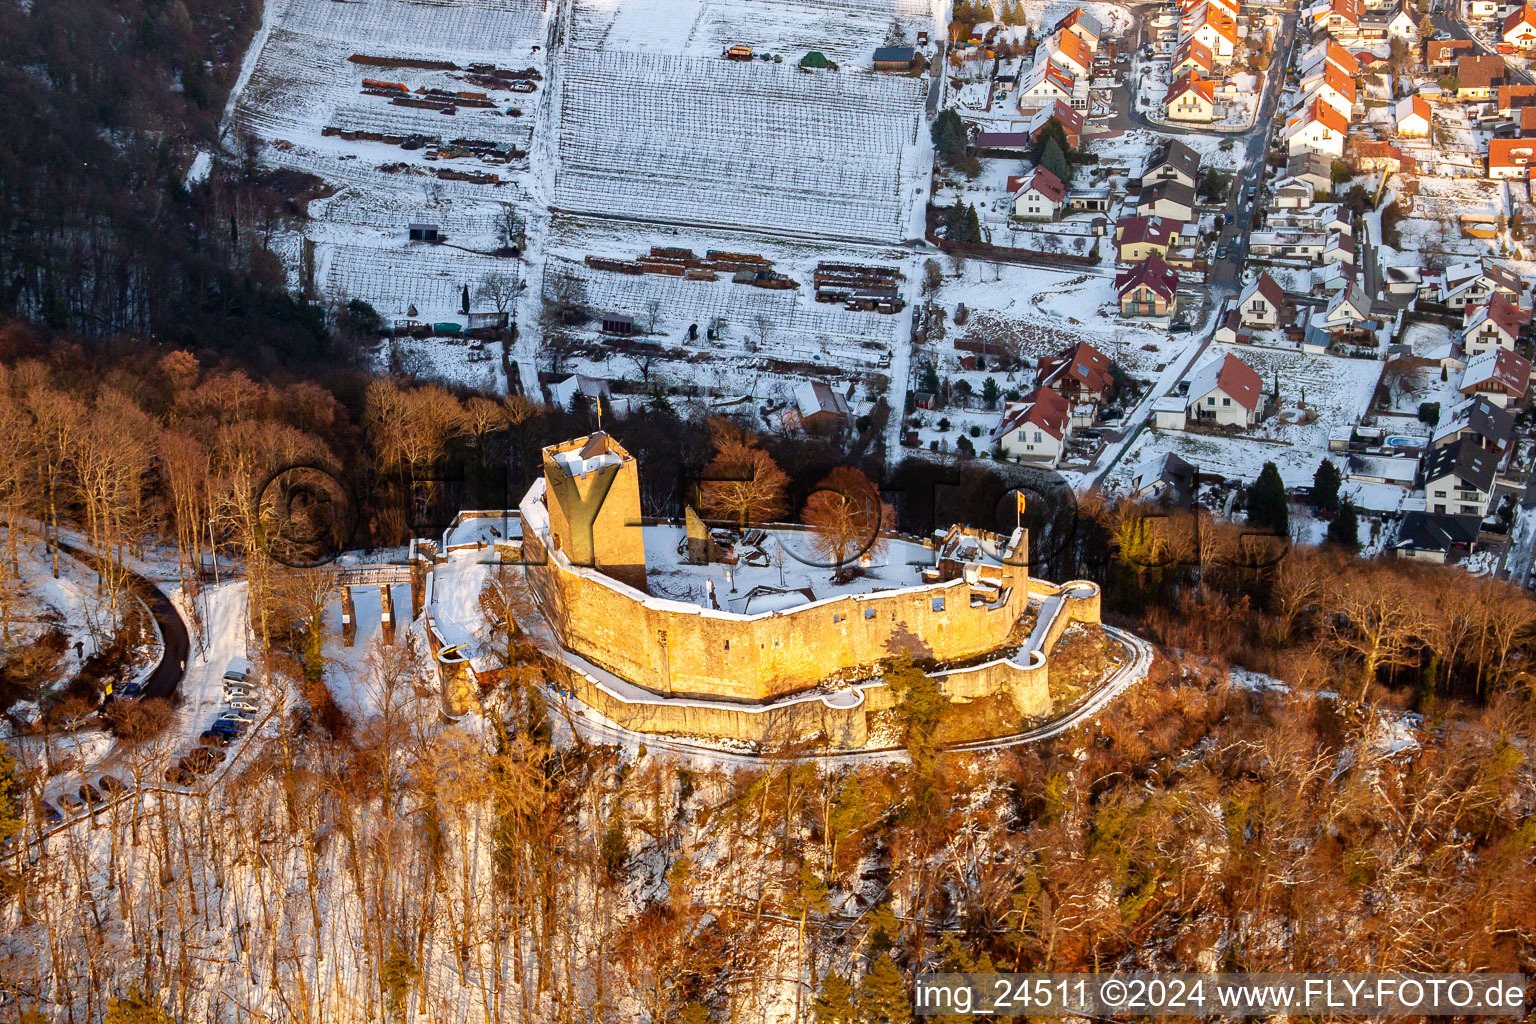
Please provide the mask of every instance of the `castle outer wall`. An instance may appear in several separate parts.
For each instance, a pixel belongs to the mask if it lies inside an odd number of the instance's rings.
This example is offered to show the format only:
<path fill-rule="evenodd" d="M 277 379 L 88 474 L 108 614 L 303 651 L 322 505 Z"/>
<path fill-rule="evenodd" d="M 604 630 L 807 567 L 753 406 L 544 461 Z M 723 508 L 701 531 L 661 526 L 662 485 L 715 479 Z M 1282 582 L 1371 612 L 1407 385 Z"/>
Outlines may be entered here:
<path fill-rule="evenodd" d="M 782 611 L 751 615 L 722 612 L 650 596 L 594 570 L 572 565 L 560 552 L 550 550 L 544 483 L 537 480 L 522 502 L 524 558 L 533 588 L 566 647 L 586 660 L 658 695 L 762 703 L 802 691 L 839 672 L 874 665 L 901 653 L 942 661 L 963 661 L 1003 646 L 1028 603 L 1028 577 L 1023 567 L 996 567 L 1004 582 L 1000 598 L 989 605 L 973 599 L 974 590 L 964 579 L 869 594 L 839 596 Z"/>

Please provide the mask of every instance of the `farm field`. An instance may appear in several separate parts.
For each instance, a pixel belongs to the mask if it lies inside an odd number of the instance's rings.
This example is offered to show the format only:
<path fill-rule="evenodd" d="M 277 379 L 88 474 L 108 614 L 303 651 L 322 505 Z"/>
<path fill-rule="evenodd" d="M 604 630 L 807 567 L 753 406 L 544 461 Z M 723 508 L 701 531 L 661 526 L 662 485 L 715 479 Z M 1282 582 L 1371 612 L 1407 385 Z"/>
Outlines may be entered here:
<path fill-rule="evenodd" d="M 920 203 L 926 174 L 921 127 L 924 85 L 912 79 L 849 73 L 808 74 L 787 66 L 595 50 L 571 50 L 563 59 L 555 207 L 571 212 L 696 225 L 731 227 L 873 242 L 894 242 L 906 237 L 914 203 Z"/>

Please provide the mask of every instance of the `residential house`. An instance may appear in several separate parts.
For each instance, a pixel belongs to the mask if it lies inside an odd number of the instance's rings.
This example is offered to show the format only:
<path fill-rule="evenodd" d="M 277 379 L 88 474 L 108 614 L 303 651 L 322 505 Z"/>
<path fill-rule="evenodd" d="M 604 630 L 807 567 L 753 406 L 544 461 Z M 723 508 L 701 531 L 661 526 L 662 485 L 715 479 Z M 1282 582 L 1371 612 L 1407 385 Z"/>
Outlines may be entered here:
<path fill-rule="evenodd" d="M 1464 55 L 1476 55 L 1478 47 L 1476 43 L 1469 39 L 1430 41 L 1426 47 L 1426 68 L 1432 73 L 1447 73 L 1455 70 L 1459 58 Z"/>
<path fill-rule="evenodd" d="M 600 403 L 604 413 L 608 412 L 612 401 L 610 386 L 607 381 L 579 374 L 575 374 L 565 379 L 549 385 L 550 402 L 553 407 L 568 411 L 573 410 L 578 404 L 584 408 Z"/>
<path fill-rule="evenodd" d="M 1189 508 L 1195 500 L 1198 484 L 1198 471 L 1193 465 L 1173 452 L 1160 457 L 1155 457 L 1139 467 L 1130 481 L 1132 496 L 1141 499 L 1151 499 L 1167 505 Z"/>
<path fill-rule="evenodd" d="M 1429 136 L 1432 125 L 1432 111 L 1427 101 L 1417 94 L 1404 97 L 1398 101 L 1394 108 L 1395 131 L 1399 136 L 1420 138 Z"/>
<path fill-rule="evenodd" d="M 1198 153 L 1187 145 L 1175 139 L 1170 139 L 1155 150 L 1142 172 L 1141 180 L 1143 187 L 1158 181 L 1175 180 L 1194 189 L 1199 184 L 1200 160 Z"/>
<path fill-rule="evenodd" d="M 1287 142 L 1289 153 L 1293 155 L 1303 152 L 1314 152 L 1341 159 L 1348 130 L 1348 121 L 1331 106 L 1320 99 L 1314 99 L 1301 116 L 1292 119 L 1282 134 Z"/>
<path fill-rule="evenodd" d="M 1336 67 L 1346 75 L 1352 78 L 1359 74 L 1359 64 L 1355 57 L 1347 50 L 1332 38 L 1324 38 L 1305 51 L 1297 63 L 1299 74 L 1302 78 L 1306 78 L 1323 65 L 1328 64 Z"/>
<path fill-rule="evenodd" d="M 1102 351 L 1085 342 L 1080 342 L 1064 355 L 1042 358 L 1038 368 L 1039 385 L 1057 393 L 1073 406 L 1087 404 L 1096 406 L 1108 403 L 1113 392 L 1114 377 L 1110 360 Z"/>
<path fill-rule="evenodd" d="M 1179 75 L 1186 71 L 1193 71 L 1206 76 L 1212 74 L 1215 64 L 1214 58 L 1209 48 L 1194 38 L 1187 38 L 1174 49 L 1170 65 L 1170 74 Z"/>
<path fill-rule="evenodd" d="M 1286 177 L 1304 181 L 1312 185 L 1315 196 L 1327 195 L 1332 193 L 1331 159 L 1328 155 L 1308 150 L 1297 152 L 1293 150 L 1287 162 Z"/>
<path fill-rule="evenodd" d="M 1252 231 L 1249 236 L 1249 253 L 1255 260 L 1318 262 L 1327 246 L 1329 236 L 1321 231 L 1279 230 Z"/>
<path fill-rule="evenodd" d="M 1466 306 L 1466 317 L 1461 336 L 1462 351 L 1469 360 L 1495 348 L 1503 348 L 1513 351 L 1528 319 L 1517 306 L 1502 294 L 1496 293 L 1487 304 Z"/>
<path fill-rule="evenodd" d="M 1359 23 L 1362 12 L 1360 0 L 1330 0 L 1325 4 L 1319 3 L 1310 9 L 1314 26 L 1325 29 L 1333 39 L 1345 42 L 1355 41 L 1359 36 Z"/>
<path fill-rule="evenodd" d="M 1062 30 L 1051 34 L 1037 46 L 1035 53 L 1035 66 L 1048 61 L 1075 78 L 1091 78 L 1093 69 L 1093 54 L 1081 37 L 1070 31 Z"/>
<path fill-rule="evenodd" d="M 1236 19 L 1221 6 L 1213 3 L 1202 3 L 1185 17 L 1186 26 L 1180 37 L 1196 40 L 1207 47 L 1215 58 L 1222 61 L 1229 61 L 1233 56 L 1239 41 Z"/>
<path fill-rule="evenodd" d="M 1459 386 L 1460 393 L 1466 398 L 1483 397 L 1493 404 L 1506 409 L 1514 409 L 1523 405 L 1531 384 L 1531 363 L 1513 351 L 1503 348 L 1494 348 L 1468 361 Z"/>
<path fill-rule="evenodd" d="M 1115 281 L 1121 315 L 1134 317 L 1171 315 L 1175 307 L 1179 279 L 1177 273 L 1160 257 L 1154 254 L 1145 260 L 1118 274 Z"/>
<path fill-rule="evenodd" d="M 989 442 L 998 446 L 1006 457 L 1041 463 L 1054 467 L 1059 461 L 1071 432 L 1070 412 L 1067 400 L 1048 388 L 1037 388 L 1019 401 L 1005 403 L 998 423 L 990 435 Z"/>
<path fill-rule="evenodd" d="M 1414 158 L 1404 153 L 1398 147 L 1387 141 L 1350 137 L 1351 157 L 1357 172 L 1381 171 L 1387 173 L 1413 173 L 1416 167 Z"/>
<path fill-rule="evenodd" d="M 1325 264 L 1334 264 L 1343 263 L 1353 266 L 1355 262 L 1355 241 L 1352 235 L 1348 233 L 1333 233 L 1328 236 L 1328 240 L 1320 259 Z"/>
<path fill-rule="evenodd" d="M 1300 109 L 1318 100 L 1329 105 L 1347 124 L 1352 121 L 1357 92 L 1355 81 L 1333 65 L 1327 63 L 1313 79 L 1302 83 L 1302 93 L 1296 105 Z"/>
<path fill-rule="evenodd" d="M 1487 176 L 1491 180 L 1513 179 L 1529 181 L 1533 163 L 1536 159 L 1536 139 L 1526 138 L 1502 139 L 1489 139 Z"/>
<path fill-rule="evenodd" d="M 1503 42 L 1521 51 L 1529 50 L 1536 46 L 1536 11 L 1530 4 L 1524 4 L 1510 12 L 1503 20 L 1500 38 Z"/>
<path fill-rule="evenodd" d="M 852 417 L 846 393 L 839 391 L 823 381 L 803 381 L 794 387 L 794 422 L 802 429 L 809 433 L 826 435 L 835 434 L 844 428 Z"/>
<path fill-rule="evenodd" d="M 1165 180 L 1148 185 L 1144 184 L 1136 205 L 1137 214 L 1141 216 L 1153 216 L 1184 221 L 1194 221 L 1197 202 L 1195 188 L 1177 181 Z"/>
<path fill-rule="evenodd" d="M 1481 519 L 1487 516 L 1494 487 L 1497 460 L 1495 456 L 1469 439 L 1462 439 L 1428 453 L 1423 474 L 1427 511 L 1437 514 L 1473 515 Z"/>
<path fill-rule="evenodd" d="M 1018 89 L 1018 105 L 1021 113 L 1032 114 L 1042 108 L 1051 107 L 1058 103 L 1071 107 L 1074 100 L 1075 78 L 1047 60 L 1037 64 L 1022 77 Z"/>
<path fill-rule="evenodd" d="M 1397 557 L 1437 564 L 1444 564 L 1458 560 L 1475 552 L 1482 518 L 1477 515 L 1440 514 L 1414 510 L 1405 512 L 1392 547 Z"/>
<path fill-rule="evenodd" d="M 1076 7 L 1056 23 L 1054 31 L 1067 31 L 1079 37 L 1091 52 L 1096 52 L 1103 37 L 1103 30 L 1099 21 L 1080 7 Z"/>
<path fill-rule="evenodd" d="M 1048 122 L 1054 120 L 1059 124 L 1069 146 L 1074 149 L 1080 146 L 1084 118 L 1082 112 L 1074 109 L 1068 104 L 1058 101 L 1036 110 L 1027 123 L 1027 129 L 1032 139 L 1042 131 Z"/>
<path fill-rule="evenodd" d="M 1236 309 L 1244 326 L 1263 329 L 1274 329 L 1283 327 L 1291 323 L 1294 317 L 1294 310 L 1279 284 L 1267 273 L 1260 273 L 1257 279 L 1245 288 L 1239 297 Z"/>
<path fill-rule="evenodd" d="M 1053 172 L 1042 166 L 1037 166 L 1025 175 L 1008 177 L 1006 186 L 1011 198 L 1013 217 L 1025 220 L 1049 221 L 1057 219 L 1063 210 L 1066 192 L 1065 186 Z"/>
<path fill-rule="evenodd" d="M 1310 209 L 1315 201 L 1315 189 L 1311 182 L 1304 179 L 1286 176 L 1278 181 L 1271 187 L 1270 198 L 1271 209 L 1283 210 L 1292 209 Z"/>
<path fill-rule="evenodd" d="M 1470 304 L 1482 304 L 1487 302 L 1495 292 L 1501 293 L 1518 305 L 1523 305 L 1524 288 L 1520 277 L 1505 267 L 1493 263 L 1475 262 L 1449 266 L 1425 283 L 1425 287 L 1433 292 L 1437 301 L 1442 305 L 1459 310 Z"/>
<path fill-rule="evenodd" d="M 1505 80 L 1505 63 L 1502 57 L 1495 55 L 1485 56 L 1463 56 L 1458 58 L 1455 73 L 1459 83 L 1454 99 L 1465 102 L 1485 101 L 1493 98 L 1498 87 Z"/>
<path fill-rule="evenodd" d="M 1468 438 L 1495 455 L 1501 456 L 1510 449 L 1515 437 L 1515 415 L 1506 409 L 1494 404 L 1484 397 L 1477 397 L 1459 402 L 1449 410 L 1442 410 L 1439 422 L 1432 435 L 1431 448 L 1438 448 Z"/>
<path fill-rule="evenodd" d="M 1503 84 L 1497 89 L 1497 106 L 1500 114 L 1505 117 L 1514 117 L 1516 111 L 1536 104 L 1536 85 L 1520 84 Z"/>
<path fill-rule="evenodd" d="M 1464 0 L 1461 5 L 1465 18 L 1470 20 L 1479 21 L 1496 17 L 1499 13 L 1504 0 Z M 1455 10 L 1454 3 L 1451 9 Z"/>
<path fill-rule="evenodd" d="M 1190 70 L 1179 75 L 1169 87 L 1164 98 L 1167 117 L 1175 121 L 1210 122 L 1216 119 L 1215 82 L 1201 78 L 1196 71 Z"/>
<path fill-rule="evenodd" d="M 1256 372 L 1235 355 L 1230 353 L 1209 361 L 1193 373 L 1185 399 L 1185 406 L 1189 420 L 1222 426 L 1247 428 L 1258 423 L 1262 415 L 1264 400 L 1261 380 Z"/>
<path fill-rule="evenodd" d="M 1358 38 L 1361 43 L 1378 44 L 1389 39 L 1399 39 L 1409 43 L 1417 39 L 1417 28 L 1412 14 L 1400 3 L 1393 7 L 1380 10 L 1370 10 L 1362 12 L 1358 25 Z"/>
<path fill-rule="evenodd" d="M 1027 131 L 987 132 L 976 132 L 970 139 L 970 147 L 973 152 L 984 155 L 1001 156 L 1022 156 L 1032 151 L 1034 139 L 1031 133 Z"/>
<path fill-rule="evenodd" d="M 1252 329 L 1242 323 L 1241 316 L 1238 310 L 1234 308 L 1228 311 L 1221 321 L 1213 335 L 1214 341 L 1219 344 L 1252 344 L 1253 336 Z"/>
<path fill-rule="evenodd" d="M 1170 218 L 1138 216 L 1120 218 L 1116 224 L 1115 238 L 1118 248 L 1117 259 L 1123 263 L 1138 263 L 1155 254 L 1166 259 L 1170 249 L 1179 246 L 1185 227 L 1184 222 Z"/>

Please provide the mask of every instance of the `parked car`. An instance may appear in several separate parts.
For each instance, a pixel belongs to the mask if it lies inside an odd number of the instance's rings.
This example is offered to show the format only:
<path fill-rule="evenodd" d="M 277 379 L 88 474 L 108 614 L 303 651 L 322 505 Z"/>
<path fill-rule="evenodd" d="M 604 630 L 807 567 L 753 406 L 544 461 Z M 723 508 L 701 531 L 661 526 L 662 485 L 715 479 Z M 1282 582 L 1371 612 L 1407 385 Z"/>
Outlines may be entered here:
<path fill-rule="evenodd" d="M 130 787 L 116 776 L 105 774 L 99 778 L 97 785 L 101 791 L 115 796 L 124 794 L 129 791 Z"/>
<path fill-rule="evenodd" d="M 217 748 L 199 747 L 180 759 L 178 766 L 197 775 L 204 775 L 212 772 L 217 766 L 220 760 L 212 756 Z M 224 752 L 218 751 L 221 757 Z"/>
<path fill-rule="evenodd" d="M 1219 245 L 1215 251 L 1215 258 L 1219 260 L 1226 259 L 1229 253 L 1229 248 L 1225 245 Z"/>
<path fill-rule="evenodd" d="M 196 781 L 196 776 L 186 768 L 179 764 L 167 768 L 164 774 L 165 781 L 174 785 L 187 786 L 193 785 Z"/>
<path fill-rule="evenodd" d="M 242 682 L 246 680 L 250 672 L 250 662 L 246 659 L 238 656 L 231 659 L 225 671 L 223 678 L 228 681 Z"/>
<path fill-rule="evenodd" d="M 210 729 L 203 732 L 199 737 L 199 744 L 217 747 L 225 747 L 235 738 L 233 732 L 219 729 Z"/>
<path fill-rule="evenodd" d="M 98 790 L 87 782 L 82 784 L 78 789 L 77 793 L 81 801 L 88 806 L 94 807 L 104 802 L 102 795 Z"/>
<path fill-rule="evenodd" d="M 221 713 L 216 720 L 219 722 L 231 722 L 238 723 L 243 726 L 247 726 L 254 721 L 254 716 L 242 710 L 232 710 Z"/>
<path fill-rule="evenodd" d="M 254 701 L 259 700 L 259 692 L 249 688 L 241 686 L 232 686 L 226 685 L 224 692 L 224 697 L 226 701 L 233 699 L 248 699 Z"/>
<path fill-rule="evenodd" d="M 1170 325 L 1169 329 L 1170 333 L 1189 333 L 1193 328 L 1189 323 L 1177 322 Z"/>
<path fill-rule="evenodd" d="M 57 808 L 47 801 L 39 801 L 38 806 L 39 812 L 46 822 L 53 824 L 58 824 L 64 821 L 64 816 Z"/>
<path fill-rule="evenodd" d="M 86 806 L 80 798 L 67 791 L 62 791 L 59 796 L 59 803 L 68 811 L 72 813 L 79 813 L 85 810 Z"/>
<path fill-rule="evenodd" d="M 124 698 L 136 698 L 140 696 L 142 692 L 142 688 L 140 684 L 136 682 L 132 682 L 115 691 L 117 696 Z"/>
<path fill-rule="evenodd" d="M 240 698 L 229 699 L 225 701 L 226 706 L 235 710 L 251 713 L 253 714 L 259 710 L 257 705 L 246 699 Z"/>

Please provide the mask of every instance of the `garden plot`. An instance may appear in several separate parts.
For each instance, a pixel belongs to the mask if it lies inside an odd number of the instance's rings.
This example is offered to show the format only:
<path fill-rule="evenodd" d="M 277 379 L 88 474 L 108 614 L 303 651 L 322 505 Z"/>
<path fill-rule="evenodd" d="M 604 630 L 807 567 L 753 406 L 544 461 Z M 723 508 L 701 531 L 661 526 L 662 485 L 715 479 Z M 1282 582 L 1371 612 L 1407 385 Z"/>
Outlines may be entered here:
<path fill-rule="evenodd" d="M 936 365 L 957 359 L 956 341 L 985 342 L 1022 359 L 1033 361 L 1042 356 L 1060 354 L 1082 340 L 1093 344 L 1138 377 L 1150 376 L 1185 346 L 1194 335 L 1170 336 L 1150 323 L 1121 319 L 1118 315 L 1112 271 L 1057 270 L 967 261 L 960 276 L 946 279 L 937 300 L 952 318 L 959 303 L 967 308 L 966 324 L 946 323 L 944 338 L 930 343 L 933 352 L 919 358 L 935 359 Z"/>
<path fill-rule="evenodd" d="M 579 281 L 584 305 L 596 313 L 617 313 L 631 316 L 640 327 L 648 329 L 651 306 L 657 304 L 654 334 L 675 339 L 685 334 L 690 325 L 697 325 L 701 344 L 707 327 L 716 317 L 724 319 L 723 338 L 708 345 L 714 355 L 757 352 L 766 357 L 852 368 L 886 365 L 892 349 L 907 336 L 911 322 L 910 309 L 893 314 L 849 311 L 839 304 L 814 302 L 809 275 L 798 275 L 799 289 L 771 290 L 735 283 L 724 277 L 716 281 L 696 281 L 662 275 L 630 275 L 591 269 L 581 262 L 552 256 L 545 262 L 545 282 L 562 275 Z"/>
<path fill-rule="evenodd" d="M 1492 229 L 1502 224 L 1508 213 L 1507 191 L 1501 183 L 1477 180 L 1419 177 L 1417 195 L 1400 198 L 1399 202 L 1407 208 L 1407 214 L 1398 224 L 1400 249 L 1421 259 L 1438 255 L 1455 258 L 1474 258 L 1496 255 L 1502 244 L 1498 238 L 1479 238 L 1466 235 L 1463 228 Z"/>
<path fill-rule="evenodd" d="M 567 211 L 673 223 L 754 229 L 875 242 L 897 242 L 904 236 L 912 198 L 921 190 L 925 169 L 918 143 L 924 92 L 921 81 L 850 74 L 804 74 L 791 67 L 628 53 L 571 51 L 563 75 L 555 205 Z"/>
<path fill-rule="evenodd" d="M 580 46 L 718 58 L 729 46 L 742 44 L 795 61 L 811 49 L 840 64 L 868 66 L 874 49 L 882 45 L 892 21 L 900 21 L 910 40 L 921 30 L 936 38 L 934 12 L 928 0 L 827 0 L 817 3 L 759 0 L 746 4 L 729 0 L 661 0 L 649 3 L 613 3 L 609 0 L 580 0 L 575 6 L 573 42 Z"/>
<path fill-rule="evenodd" d="M 1216 356 L 1232 353 L 1256 371 L 1261 379 L 1266 396 L 1273 396 L 1278 380 L 1279 414 L 1250 431 L 1250 435 L 1324 451 L 1332 433 L 1352 428 L 1367 414 L 1384 366 L 1380 361 L 1311 354 L 1291 350 L 1213 344 L 1197 363 L 1197 367 Z"/>
<path fill-rule="evenodd" d="M 315 243 L 316 283 L 328 299 L 365 298 L 387 316 L 402 316 L 414 304 L 422 320 L 445 320 L 457 315 L 464 283 L 473 291 L 485 273 L 511 270 L 513 263 L 430 247 L 406 248 L 406 226 L 415 220 L 436 223 L 454 244 L 489 250 L 500 244 L 496 220 L 505 204 L 527 205 L 525 153 L 531 148 L 545 83 L 531 95 L 469 81 L 459 69 L 481 61 L 507 70 L 544 69 L 544 0 L 463 0 L 450 5 L 387 0 L 272 0 L 232 98 L 227 127 L 259 141 L 264 163 L 315 175 L 335 192 L 311 203 L 304 236 Z M 513 154 L 510 162 L 466 157 L 429 160 L 427 148 L 404 150 L 393 142 L 326 135 L 326 129 L 401 138 L 412 135 L 485 141 Z M 495 107 L 456 106 L 456 114 L 392 103 L 389 96 L 363 94 L 363 79 L 402 84 L 405 98 L 420 98 L 422 89 L 483 92 Z M 349 61 L 354 54 L 429 66 L 375 66 Z M 495 174 L 499 183 L 443 179 L 441 173 Z M 278 238 L 274 246 L 297 253 L 298 238 Z"/>
<path fill-rule="evenodd" d="M 441 247 L 417 245 L 392 248 L 347 244 L 317 246 L 317 258 L 326 294 L 366 300 L 386 318 L 406 318 L 412 305 L 417 309 L 416 319 L 430 320 L 459 312 L 464 286 L 470 290 L 476 311 L 487 311 L 490 307 L 475 295 L 481 283 L 492 274 L 503 274 L 517 281 L 521 264 L 517 261 L 461 252 Z"/>

